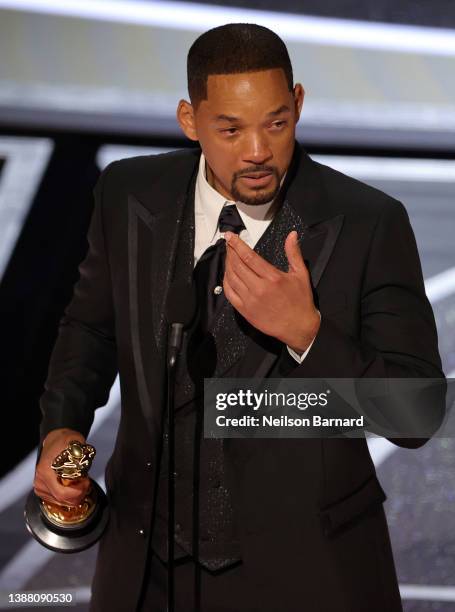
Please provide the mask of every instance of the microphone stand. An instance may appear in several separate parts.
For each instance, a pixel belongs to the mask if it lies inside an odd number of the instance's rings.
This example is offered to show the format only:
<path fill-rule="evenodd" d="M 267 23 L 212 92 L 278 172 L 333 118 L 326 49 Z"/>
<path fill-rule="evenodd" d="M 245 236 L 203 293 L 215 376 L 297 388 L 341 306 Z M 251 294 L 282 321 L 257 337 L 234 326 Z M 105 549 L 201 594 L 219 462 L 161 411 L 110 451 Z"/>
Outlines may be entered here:
<path fill-rule="evenodd" d="M 168 603 L 167 612 L 174 612 L 174 541 L 175 501 L 175 437 L 174 414 L 175 378 L 177 361 L 181 345 L 181 340 L 183 328 L 183 324 L 177 323 L 173 323 L 170 328 L 170 336 L 168 345 L 167 364 L 167 404 L 168 426 Z"/>
<path fill-rule="evenodd" d="M 183 341 L 183 329 L 192 322 L 196 308 L 196 297 L 194 289 L 191 283 L 184 279 L 176 280 L 170 287 L 166 300 L 165 315 L 169 325 L 166 360 L 167 380 L 167 398 L 166 402 L 168 421 L 168 532 L 167 536 L 168 552 L 168 603 L 167 612 L 174 612 L 175 600 L 174 562 L 175 508 L 175 426 L 174 413 L 175 395 L 176 367 Z M 164 426 L 163 428 L 163 442 L 164 440 Z"/>

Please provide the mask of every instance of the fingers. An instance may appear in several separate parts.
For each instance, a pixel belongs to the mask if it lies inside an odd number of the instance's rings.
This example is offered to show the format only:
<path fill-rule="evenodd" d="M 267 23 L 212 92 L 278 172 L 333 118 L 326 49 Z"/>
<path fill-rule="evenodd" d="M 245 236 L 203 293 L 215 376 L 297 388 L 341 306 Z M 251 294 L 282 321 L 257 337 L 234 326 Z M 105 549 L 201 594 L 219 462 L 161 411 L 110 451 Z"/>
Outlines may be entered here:
<path fill-rule="evenodd" d="M 88 493 L 88 490 L 83 492 L 72 490 L 72 487 L 68 487 L 64 495 L 59 492 L 55 492 L 50 489 L 46 489 L 39 487 L 35 487 L 35 493 L 43 500 L 60 505 L 71 506 L 77 506 L 82 502 Z"/>
<path fill-rule="evenodd" d="M 88 493 L 89 487 L 86 491 L 74 490 L 72 486 L 66 487 L 63 495 L 59 490 L 56 492 L 50 489 L 46 490 L 41 490 L 36 494 L 46 501 L 60 505 L 71 506 L 76 506 L 83 502 L 84 499 Z"/>
<path fill-rule="evenodd" d="M 225 277 L 231 287 L 239 294 L 245 296 L 251 288 L 253 290 L 259 280 L 256 274 L 246 266 L 234 250 L 228 249 L 226 254 Z"/>
<path fill-rule="evenodd" d="M 233 307 L 240 311 L 243 309 L 243 302 L 241 298 L 237 292 L 233 288 L 229 281 L 229 275 L 225 274 L 223 281 L 223 289 L 226 299 L 231 303 Z"/>
<path fill-rule="evenodd" d="M 69 429 L 62 428 L 50 431 L 44 440 L 40 459 L 36 467 L 33 485 L 35 494 L 48 502 L 68 506 L 73 506 L 77 505 L 83 501 L 90 489 L 91 485 L 90 478 L 86 477 L 67 481 L 65 485 L 60 481 L 56 472 L 51 467 L 53 461 L 65 448 L 71 440 L 78 440 L 83 444 L 86 438 L 79 432 Z"/>
<path fill-rule="evenodd" d="M 228 249 L 231 247 L 249 270 L 254 272 L 258 276 L 262 278 L 266 278 L 275 273 L 276 271 L 275 267 L 268 262 L 252 249 L 242 240 L 235 234 L 230 232 L 226 232 L 225 237 Z"/>
<path fill-rule="evenodd" d="M 307 272 L 307 268 L 306 268 L 298 241 L 298 236 L 296 231 L 291 231 L 288 235 L 285 242 L 285 250 L 286 254 L 289 264 L 289 271 L 302 272 Z"/>
<path fill-rule="evenodd" d="M 61 506 L 72 507 L 77 506 L 82 503 L 86 495 L 76 497 L 76 498 L 67 500 L 57 499 L 50 494 L 51 493 L 41 492 L 41 494 L 36 494 L 44 501 L 53 504 Z"/>
<path fill-rule="evenodd" d="M 91 486 L 90 478 L 86 477 L 82 478 L 76 482 L 72 482 L 67 486 L 60 484 L 53 470 L 50 473 L 44 468 L 37 466 L 34 482 L 34 490 L 36 494 L 45 501 L 62 505 L 68 505 L 73 506 L 81 503 L 89 491 Z"/>

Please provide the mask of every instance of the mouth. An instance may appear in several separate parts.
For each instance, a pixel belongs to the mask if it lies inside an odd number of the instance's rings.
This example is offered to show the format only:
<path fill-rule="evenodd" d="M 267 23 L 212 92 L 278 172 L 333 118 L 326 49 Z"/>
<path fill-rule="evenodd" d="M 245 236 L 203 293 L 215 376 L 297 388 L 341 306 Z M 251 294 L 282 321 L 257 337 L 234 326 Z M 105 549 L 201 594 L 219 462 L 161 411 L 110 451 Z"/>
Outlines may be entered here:
<path fill-rule="evenodd" d="M 273 173 L 269 172 L 259 172 L 257 173 L 253 173 L 249 175 L 245 175 L 240 177 L 242 181 L 250 187 L 264 187 L 268 185 L 271 181 L 273 177 Z"/>

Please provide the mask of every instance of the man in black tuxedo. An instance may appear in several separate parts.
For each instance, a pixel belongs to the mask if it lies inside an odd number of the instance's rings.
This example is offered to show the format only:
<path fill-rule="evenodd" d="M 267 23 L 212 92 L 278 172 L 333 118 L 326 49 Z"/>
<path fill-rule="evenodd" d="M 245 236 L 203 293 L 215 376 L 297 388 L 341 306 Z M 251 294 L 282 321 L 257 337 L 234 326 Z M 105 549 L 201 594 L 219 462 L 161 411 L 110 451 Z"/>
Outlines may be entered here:
<path fill-rule="evenodd" d="M 61 323 L 42 400 L 42 450 L 35 477 L 35 493 L 51 501 L 75 503 L 83 497 L 87 484 L 61 487 L 48 464 L 72 438 L 86 440 L 96 408 L 104 404 L 117 371 L 120 375 L 122 414 L 114 451 L 105 471 L 112 519 L 101 541 L 93 584 L 91 611 L 166 610 L 167 561 L 166 437 L 159 459 L 165 380 L 166 325 L 163 312 L 169 286 L 175 278 L 194 280 L 199 290 L 198 315 L 185 335 L 176 388 L 176 507 L 175 542 L 177 611 L 394 612 L 402 609 L 383 506 L 385 495 L 377 479 L 365 439 L 204 439 L 201 433 L 202 377 L 442 377 L 434 319 L 425 291 L 414 237 L 404 206 L 387 195 L 312 160 L 294 139 L 305 92 L 300 84 L 295 85 L 285 44 L 271 30 L 251 24 L 231 24 L 205 32 L 191 47 L 188 57 L 188 83 L 191 102 L 181 101 L 176 115 L 185 134 L 202 148 L 116 161 L 103 172 L 95 188 L 95 207 L 89 233 L 89 252 L 80 267 L 80 277 Z M 435 429 L 442 420 L 443 407 L 432 406 Z M 402 446 L 420 446 L 423 439 L 395 439 Z M 420 418 L 414 406 L 409 406 L 409 423 Z"/>

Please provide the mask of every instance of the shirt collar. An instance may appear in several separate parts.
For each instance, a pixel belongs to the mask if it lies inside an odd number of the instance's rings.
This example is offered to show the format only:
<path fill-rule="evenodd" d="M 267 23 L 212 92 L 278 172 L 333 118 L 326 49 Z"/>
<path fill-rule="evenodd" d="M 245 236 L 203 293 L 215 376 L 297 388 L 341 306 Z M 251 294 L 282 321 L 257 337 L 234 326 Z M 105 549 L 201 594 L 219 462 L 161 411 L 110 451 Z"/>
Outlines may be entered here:
<path fill-rule="evenodd" d="M 264 221 L 268 211 L 274 200 L 261 205 L 249 205 L 239 201 L 228 200 L 210 185 L 206 177 L 205 155 L 201 152 L 196 186 L 196 190 L 211 240 L 215 236 L 217 229 L 219 216 L 224 205 L 229 204 L 236 204 L 240 215 L 247 231 L 252 234 L 253 225 L 259 221 Z M 284 175 L 281 183 L 281 185 L 284 179 Z"/>

